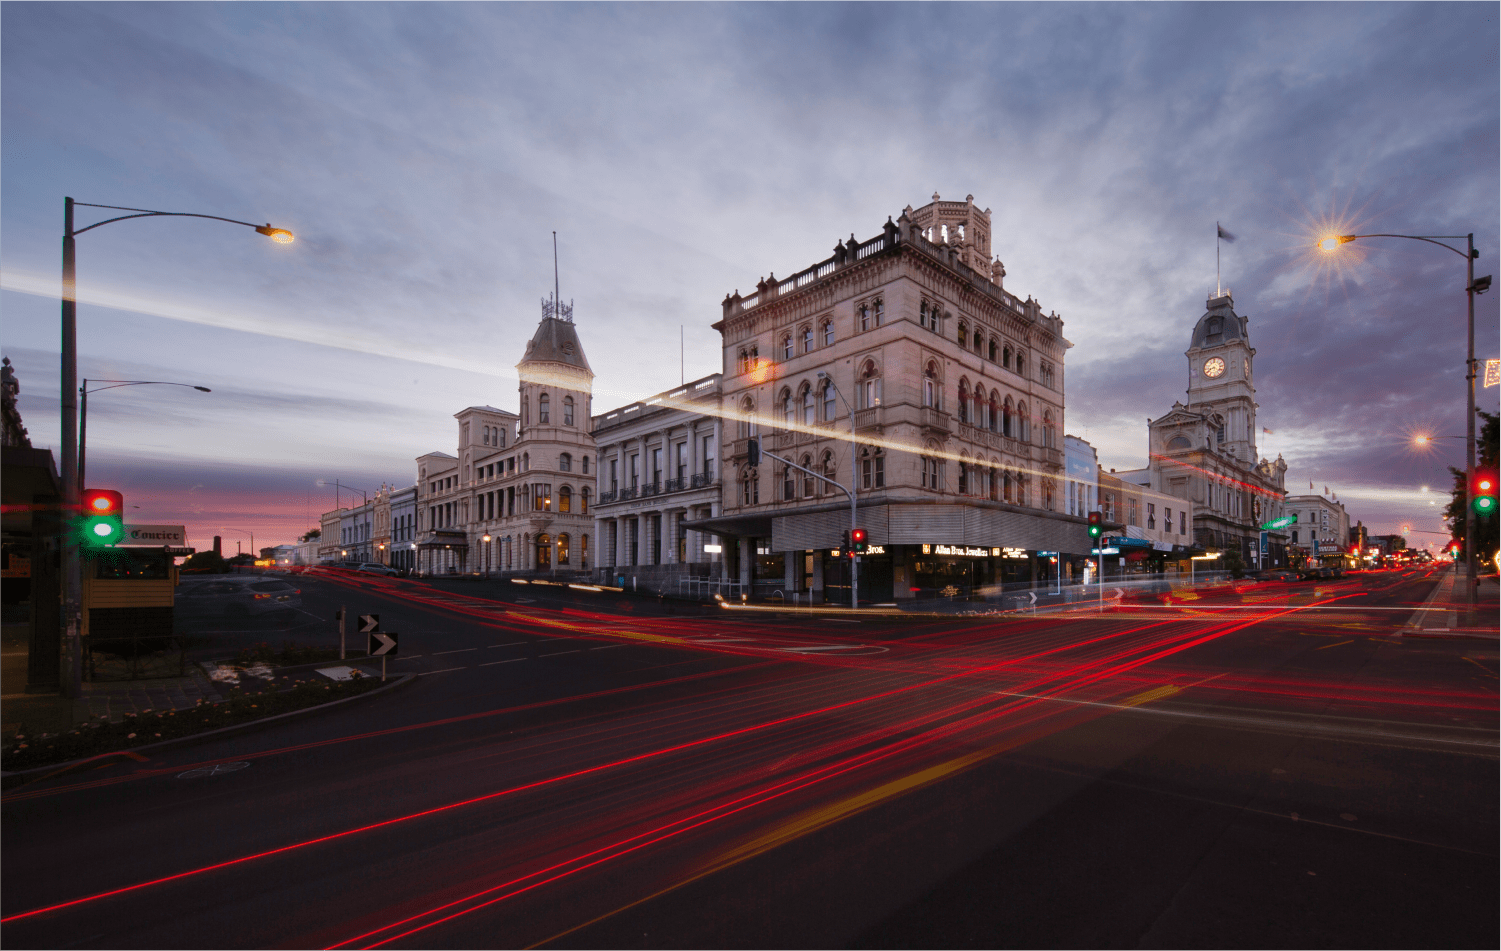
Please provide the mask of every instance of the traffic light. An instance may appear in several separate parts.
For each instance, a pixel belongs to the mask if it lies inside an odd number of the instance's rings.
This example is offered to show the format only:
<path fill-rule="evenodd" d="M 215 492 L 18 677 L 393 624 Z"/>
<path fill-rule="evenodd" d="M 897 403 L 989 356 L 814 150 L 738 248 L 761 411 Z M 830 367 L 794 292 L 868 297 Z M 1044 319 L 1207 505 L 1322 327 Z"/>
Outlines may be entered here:
<path fill-rule="evenodd" d="M 759 465 L 760 455 L 760 447 L 758 438 L 752 438 L 747 441 L 747 465 L 752 467 Z"/>
<path fill-rule="evenodd" d="M 1102 516 L 1100 512 L 1096 511 L 1088 513 L 1088 532 L 1091 539 L 1097 539 L 1101 536 L 1103 528 L 1102 523 Z"/>
<path fill-rule="evenodd" d="M 124 534 L 123 513 L 123 497 L 119 491 L 100 489 L 89 489 L 84 492 L 81 499 L 82 515 L 79 528 L 80 544 L 85 547 L 112 547 L 122 539 Z"/>
<path fill-rule="evenodd" d="M 867 530 L 856 528 L 851 530 L 850 534 L 850 538 L 853 551 L 858 554 L 867 552 Z"/>
<path fill-rule="evenodd" d="M 1497 493 L 1497 473 L 1493 470 L 1481 469 L 1476 471 L 1472 482 L 1471 503 L 1474 513 L 1481 516 L 1491 516 L 1496 513 L 1498 504 Z"/>

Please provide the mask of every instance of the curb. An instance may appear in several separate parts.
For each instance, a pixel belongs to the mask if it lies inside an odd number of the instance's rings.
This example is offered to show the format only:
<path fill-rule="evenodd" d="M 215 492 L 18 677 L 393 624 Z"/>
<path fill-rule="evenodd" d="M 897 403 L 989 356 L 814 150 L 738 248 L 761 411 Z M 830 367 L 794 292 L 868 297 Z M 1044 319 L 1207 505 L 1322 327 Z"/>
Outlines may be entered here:
<path fill-rule="evenodd" d="M 14 772 L 0 772 L 0 781 L 6 790 L 108 758 L 149 751 L 162 751 L 189 746 L 202 741 L 213 740 L 250 732 L 281 721 L 331 709 L 341 705 L 367 700 L 416 680 L 418 675 L 406 674 L 384 686 L 354 696 L 218 729 L 60 763 Z"/>

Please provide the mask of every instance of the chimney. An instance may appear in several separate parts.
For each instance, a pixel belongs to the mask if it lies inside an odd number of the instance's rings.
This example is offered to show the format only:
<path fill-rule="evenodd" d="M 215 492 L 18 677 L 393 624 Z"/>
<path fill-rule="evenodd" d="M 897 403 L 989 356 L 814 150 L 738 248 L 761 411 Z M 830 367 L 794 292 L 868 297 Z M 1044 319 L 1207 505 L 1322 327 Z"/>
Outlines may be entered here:
<path fill-rule="evenodd" d="M 217 535 L 213 537 L 213 553 L 222 557 L 221 542 L 221 537 Z"/>

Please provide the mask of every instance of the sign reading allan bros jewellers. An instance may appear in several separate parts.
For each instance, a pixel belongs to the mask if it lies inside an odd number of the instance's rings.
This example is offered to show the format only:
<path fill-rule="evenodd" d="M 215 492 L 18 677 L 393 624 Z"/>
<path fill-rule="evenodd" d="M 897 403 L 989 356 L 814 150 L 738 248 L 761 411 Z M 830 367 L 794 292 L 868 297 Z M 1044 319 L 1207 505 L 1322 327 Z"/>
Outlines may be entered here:
<path fill-rule="evenodd" d="M 976 557 L 999 557 L 1002 552 L 1000 548 L 987 548 L 963 546 L 923 544 L 921 553 L 943 556 Z"/>
<path fill-rule="evenodd" d="M 185 528 L 181 525 L 162 525 L 126 524 L 119 546 L 152 547 L 172 546 L 181 548 L 185 543 Z"/>

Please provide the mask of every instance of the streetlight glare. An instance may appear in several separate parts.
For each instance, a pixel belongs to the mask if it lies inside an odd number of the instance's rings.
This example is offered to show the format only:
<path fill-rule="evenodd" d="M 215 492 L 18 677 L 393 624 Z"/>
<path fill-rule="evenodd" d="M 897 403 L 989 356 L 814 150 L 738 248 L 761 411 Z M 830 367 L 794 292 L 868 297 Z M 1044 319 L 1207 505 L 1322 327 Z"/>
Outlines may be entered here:
<path fill-rule="evenodd" d="M 275 242 L 285 244 L 292 243 L 295 239 L 293 233 L 287 230 L 273 227 L 268 224 L 261 226 L 256 226 L 255 230 L 260 233 L 269 237 Z"/>
<path fill-rule="evenodd" d="M 1333 251 L 1339 246 L 1339 242 L 1337 238 L 1333 237 L 1328 237 L 1319 242 L 1319 246 L 1326 251 Z"/>

